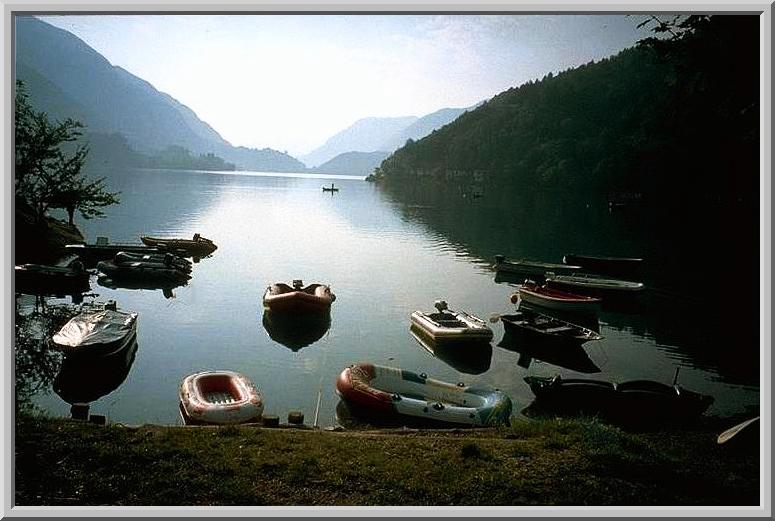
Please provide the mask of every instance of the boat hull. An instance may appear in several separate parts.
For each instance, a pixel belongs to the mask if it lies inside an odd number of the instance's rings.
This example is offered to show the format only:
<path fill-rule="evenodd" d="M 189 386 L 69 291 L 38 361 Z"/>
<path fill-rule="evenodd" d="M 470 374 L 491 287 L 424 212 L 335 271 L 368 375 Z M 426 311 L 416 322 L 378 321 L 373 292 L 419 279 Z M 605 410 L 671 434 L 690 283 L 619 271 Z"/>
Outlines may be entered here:
<path fill-rule="evenodd" d="M 174 283 L 184 283 L 190 279 L 190 274 L 173 267 L 165 267 L 160 265 L 145 263 L 131 263 L 126 265 L 118 264 L 112 261 L 101 261 L 96 264 L 98 270 L 114 281 L 150 281 Z"/>
<path fill-rule="evenodd" d="M 644 288 L 643 283 L 614 279 L 606 279 L 594 277 L 570 276 L 546 274 L 546 282 L 549 287 L 554 288 L 565 289 L 579 293 L 586 294 L 612 296 L 635 296 L 643 292 Z"/>
<path fill-rule="evenodd" d="M 526 343 L 551 344 L 558 346 L 579 346 L 586 342 L 603 338 L 599 334 L 589 329 L 532 311 L 523 310 L 511 315 L 502 315 L 500 318 L 506 332 Z"/>
<path fill-rule="evenodd" d="M 274 312 L 284 314 L 305 313 L 325 313 L 330 312 L 331 305 L 336 298 L 328 286 L 317 284 L 310 285 L 306 288 L 296 290 L 284 284 L 280 283 L 268 287 L 264 295 L 263 302 L 265 308 Z"/>
<path fill-rule="evenodd" d="M 581 266 L 575 266 L 563 264 L 549 263 L 521 260 L 501 260 L 497 258 L 492 267 L 499 273 L 522 275 L 542 276 L 548 271 L 553 271 L 559 273 L 568 273 L 580 270 Z"/>
<path fill-rule="evenodd" d="M 137 314 L 105 310 L 94 312 L 88 312 L 78 315 L 69 321 L 52 337 L 53 347 L 63 352 L 66 357 L 104 357 L 113 355 L 127 347 L 136 338 L 137 322 Z"/>
<path fill-rule="evenodd" d="M 259 421 L 263 413 L 263 399 L 260 392 L 247 377 L 232 371 L 207 371 L 190 375 L 184 378 L 180 386 L 179 395 L 180 409 L 186 424 L 235 424 Z"/>
<path fill-rule="evenodd" d="M 144 236 L 139 237 L 143 243 L 148 246 L 156 247 L 163 250 L 170 251 L 182 251 L 186 252 L 187 256 L 194 256 L 203 257 L 211 254 L 218 248 L 210 239 L 201 238 L 198 240 L 173 238 L 169 239 Z"/>
<path fill-rule="evenodd" d="M 423 333 L 436 342 L 463 342 L 467 341 L 488 342 L 493 339 L 493 331 L 479 318 L 464 312 L 457 312 L 451 311 L 443 314 L 452 317 L 462 325 L 449 327 L 434 319 L 440 313 L 430 314 L 416 311 L 411 314 L 410 320 L 413 326 L 420 329 Z"/>
<path fill-rule="evenodd" d="M 518 291 L 521 300 L 530 304 L 541 307 L 560 311 L 564 311 L 590 313 L 596 313 L 601 307 L 601 299 L 596 298 L 570 294 L 554 290 L 548 290 L 542 287 L 522 285 Z"/>

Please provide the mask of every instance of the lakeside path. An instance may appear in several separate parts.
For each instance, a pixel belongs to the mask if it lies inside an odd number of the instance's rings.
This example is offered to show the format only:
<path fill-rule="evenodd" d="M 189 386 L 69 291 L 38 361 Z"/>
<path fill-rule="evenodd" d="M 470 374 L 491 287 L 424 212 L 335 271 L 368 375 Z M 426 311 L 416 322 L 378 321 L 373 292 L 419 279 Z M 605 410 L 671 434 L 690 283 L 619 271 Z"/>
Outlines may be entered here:
<path fill-rule="evenodd" d="M 99 426 L 67 419 L 50 419 L 22 414 L 17 416 L 15 485 L 17 505 L 432 505 L 759 505 L 759 445 L 718 446 L 715 440 L 721 426 L 715 421 L 693 429 L 632 433 L 592 420 L 558 420 L 524 421 L 500 430 L 347 431 L 339 432 L 249 427 Z"/>

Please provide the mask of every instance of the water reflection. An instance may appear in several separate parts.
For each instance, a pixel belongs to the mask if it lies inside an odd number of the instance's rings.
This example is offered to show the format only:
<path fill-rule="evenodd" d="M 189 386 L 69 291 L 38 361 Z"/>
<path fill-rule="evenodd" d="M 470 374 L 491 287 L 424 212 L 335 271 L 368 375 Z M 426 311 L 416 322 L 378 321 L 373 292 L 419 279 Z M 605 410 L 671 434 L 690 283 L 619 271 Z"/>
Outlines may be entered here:
<path fill-rule="evenodd" d="M 129 373 L 139 346 L 135 337 L 127 346 L 119 351 L 103 357 L 93 357 L 83 356 L 65 357 L 60 369 L 53 382 L 53 391 L 69 404 L 93 402 L 117 389 L 125 380 Z"/>
<path fill-rule="evenodd" d="M 28 409 L 32 407 L 31 397 L 37 394 L 48 392 L 62 362 L 62 354 L 49 348 L 49 338 L 69 320 L 73 313 L 70 309 L 62 307 L 50 307 L 42 311 L 34 311 L 28 314 L 19 313 L 20 308 L 17 302 L 15 321 L 15 332 L 14 359 L 16 404 L 17 409 Z"/>
<path fill-rule="evenodd" d="M 554 345 L 549 342 L 541 344 L 524 342 L 509 332 L 505 332 L 504 336 L 497 346 L 520 354 L 517 364 L 525 369 L 529 369 L 533 360 L 547 363 L 581 373 L 600 373 L 600 369 L 589 357 L 582 346 L 565 344 L 560 346 Z"/>
<path fill-rule="evenodd" d="M 265 309 L 262 322 L 271 339 L 295 352 L 316 342 L 324 336 L 331 326 L 331 313 L 315 314 L 282 313 Z"/>
<path fill-rule="evenodd" d="M 97 279 L 97 285 L 111 289 L 117 289 L 152 290 L 161 290 L 164 297 L 167 299 L 175 298 L 174 289 L 188 284 L 184 281 L 176 281 L 132 280 L 115 280 L 101 274 Z"/>
<path fill-rule="evenodd" d="M 463 341 L 454 341 L 436 342 L 424 334 L 422 330 L 413 324 L 410 328 L 410 334 L 421 346 L 433 356 L 444 362 L 461 373 L 471 374 L 475 375 L 484 373 L 490 369 L 492 354 L 492 346 L 489 342 Z"/>

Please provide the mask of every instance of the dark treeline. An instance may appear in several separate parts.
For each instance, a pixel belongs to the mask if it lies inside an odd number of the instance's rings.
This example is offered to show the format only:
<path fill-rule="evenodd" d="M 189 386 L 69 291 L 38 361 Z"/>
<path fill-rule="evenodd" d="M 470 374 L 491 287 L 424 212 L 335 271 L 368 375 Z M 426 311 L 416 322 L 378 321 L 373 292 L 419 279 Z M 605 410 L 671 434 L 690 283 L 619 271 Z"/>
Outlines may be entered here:
<path fill-rule="evenodd" d="M 694 16 L 666 23 L 650 20 L 662 37 L 646 39 L 614 56 L 510 89 L 420 141 L 408 143 L 383 162 L 373 177 L 390 185 L 426 179 L 497 186 L 566 191 L 597 195 L 636 194 L 644 200 L 707 201 L 757 204 L 759 127 L 759 24 L 756 16 Z"/>

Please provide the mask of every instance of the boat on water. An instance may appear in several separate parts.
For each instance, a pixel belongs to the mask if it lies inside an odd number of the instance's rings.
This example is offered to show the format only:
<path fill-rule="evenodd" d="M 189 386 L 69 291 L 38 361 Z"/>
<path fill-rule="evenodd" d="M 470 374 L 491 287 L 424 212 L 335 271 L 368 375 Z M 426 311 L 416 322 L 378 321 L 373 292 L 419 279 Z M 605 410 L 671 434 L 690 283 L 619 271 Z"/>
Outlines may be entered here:
<path fill-rule="evenodd" d="M 582 293 L 603 294 L 607 295 L 616 294 L 621 296 L 627 294 L 634 295 L 644 291 L 644 283 L 603 277 L 597 275 L 583 274 L 564 275 L 551 272 L 547 272 L 545 275 L 546 284 L 550 287 L 561 288 L 568 288 Z"/>
<path fill-rule="evenodd" d="M 322 189 L 323 192 L 331 192 L 331 193 L 340 191 L 339 190 L 339 188 L 335 187 L 333 182 L 330 187 L 323 186 Z"/>
<path fill-rule="evenodd" d="M 66 357 L 75 356 L 108 356 L 122 350 L 135 339 L 137 326 L 137 313 L 118 311 L 114 301 L 110 301 L 101 309 L 88 309 L 77 315 L 65 324 L 52 338 L 53 346 L 64 353 Z"/>
<path fill-rule="evenodd" d="M 95 244 L 69 244 L 65 246 L 66 253 L 73 255 L 77 255 L 80 260 L 85 263 L 87 267 L 94 267 L 98 261 L 112 259 L 120 252 L 134 253 L 143 255 L 148 254 L 156 254 L 171 253 L 182 256 L 188 255 L 179 249 L 173 251 L 166 249 L 162 249 L 141 244 L 121 243 L 110 243 L 108 237 L 97 237 Z"/>
<path fill-rule="evenodd" d="M 633 276 L 637 278 L 642 269 L 643 259 L 641 258 L 598 256 L 583 255 L 577 254 L 566 254 L 563 258 L 563 263 L 570 265 L 580 266 L 585 270 L 598 273 L 616 276 L 632 277 Z"/>
<path fill-rule="evenodd" d="M 559 345 L 580 345 L 586 342 L 603 338 L 600 334 L 587 328 L 527 309 L 521 309 L 512 314 L 499 316 L 504 326 L 504 330 L 509 333 L 522 339 L 527 342 L 548 343 Z"/>
<path fill-rule="evenodd" d="M 518 274 L 525 275 L 543 276 L 546 272 L 551 271 L 558 273 L 577 271 L 582 267 L 555 263 L 548 263 L 521 259 L 517 260 L 508 259 L 502 255 L 495 255 L 493 267 L 498 273 Z"/>
<path fill-rule="evenodd" d="M 514 304 L 519 300 L 535 305 L 550 309 L 562 311 L 568 311 L 592 313 L 597 312 L 601 306 L 602 299 L 595 297 L 580 295 L 568 292 L 538 284 L 534 281 L 526 280 L 518 289 L 517 293 L 510 298 Z"/>
<path fill-rule="evenodd" d="M 319 313 L 328 312 L 336 297 L 328 285 L 315 283 L 304 287 L 302 280 L 297 279 L 292 282 L 292 287 L 284 283 L 276 283 L 269 286 L 264 294 L 263 303 L 265 308 L 276 312 L 287 313 Z"/>
<path fill-rule="evenodd" d="M 662 418 L 682 418 L 702 415 L 714 401 L 713 397 L 690 391 L 676 384 L 671 385 L 649 380 L 636 380 L 619 383 L 588 379 L 564 378 L 557 375 L 550 377 L 529 376 L 524 379 L 542 405 L 557 410 L 603 414 L 607 416 L 639 420 Z"/>
<path fill-rule="evenodd" d="M 437 342 L 427 335 L 424 330 L 412 324 L 410 328 L 410 334 L 418 344 L 434 357 L 442 361 L 459 372 L 469 374 L 481 374 L 490 369 L 492 357 L 492 346 L 490 342 L 463 340 L 456 342 L 445 341 Z"/>
<path fill-rule="evenodd" d="M 243 375 L 232 371 L 205 371 L 186 376 L 182 381 L 179 392 L 180 410 L 186 424 L 233 424 L 259 421 L 262 417 L 264 405 L 262 395 L 251 381 Z"/>
<path fill-rule="evenodd" d="M 35 264 L 25 264 L 15 266 L 14 288 L 16 293 L 36 295 L 55 295 L 78 294 L 89 291 L 90 287 L 89 281 L 90 273 L 84 269 L 83 263 L 76 261 L 67 266 L 54 266 Z"/>
<path fill-rule="evenodd" d="M 462 383 L 455 384 L 429 378 L 424 373 L 418 374 L 402 369 L 362 362 L 346 367 L 336 380 L 336 389 L 339 396 L 361 412 L 373 417 L 389 416 L 440 424 L 476 427 L 487 427 L 508 424 L 512 408 L 511 399 L 500 391 L 483 387 L 468 386 Z"/>
<path fill-rule="evenodd" d="M 493 337 L 493 332 L 482 319 L 466 312 L 449 310 L 446 301 L 438 300 L 433 304 L 438 313 L 428 313 L 420 311 L 414 311 L 411 315 L 411 324 L 415 326 L 421 330 L 436 342 L 453 341 L 474 341 L 489 342 Z"/>
<path fill-rule="evenodd" d="M 188 273 L 192 271 L 193 266 L 192 262 L 187 259 L 168 252 L 162 253 L 137 253 L 121 251 L 117 253 L 113 260 L 116 264 L 124 264 L 134 262 L 140 262 L 152 264 L 156 264 L 169 267 L 173 267 L 181 271 Z"/>
<path fill-rule="evenodd" d="M 98 270 L 112 280 L 117 281 L 125 280 L 138 281 L 159 281 L 173 283 L 184 283 L 190 279 L 190 274 L 184 269 L 179 269 L 173 261 L 168 262 L 162 257 L 157 257 L 146 260 L 135 260 L 136 256 L 123 254 L 125 252 L 119 252 L 113 260 L 100 261 L 96 264 Z"/>
<path fill-rule="evenodd" d="M 141 236 L 140 239 L 145 245 L 172 252 L 177 251 L 182 251 L 186 252 L 186 256 L 201 257 L 209 255 L 215 251 L 217 247 L 212 240 L 202 237 L 199 233 L 195 233 L 192 239 L 172 238 L 159 238 L 147 236 Z"/>

